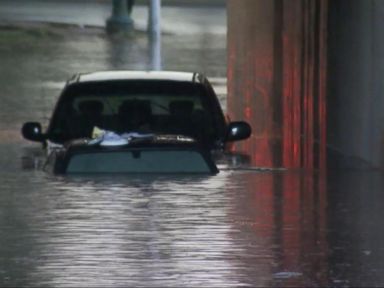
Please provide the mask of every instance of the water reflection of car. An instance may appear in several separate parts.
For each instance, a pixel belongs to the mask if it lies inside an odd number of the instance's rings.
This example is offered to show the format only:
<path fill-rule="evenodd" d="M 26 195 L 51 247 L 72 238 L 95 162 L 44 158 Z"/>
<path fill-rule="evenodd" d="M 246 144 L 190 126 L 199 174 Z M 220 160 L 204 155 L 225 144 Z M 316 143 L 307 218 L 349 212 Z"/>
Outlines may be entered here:
<path fill-rule="evenodd" d="M 227 122 L 215 93 L 207 78 L 197 73 L 177 72 L 106 71 L 84 74 L 77 74 L 68 81 L 57 103 L 47 130 L 43 133 L 41 124 L 37 122 L 28 122 L 23 125 L 22 134 L 27 140 L 42 142 L 49 152 L 47 166 L 52 168 L 54 173 L 79 172 L 199 172 L 215 174 L 217 170 L 210 155 L 212 151 L 223 150 L 228 142 L 246 139 L 251 134 L 251 127 L 245 122 Z M 95 130 L 112 132 L 116 135 L 127 135 L 122 145 L 98 145 L 95 139 Z"/>

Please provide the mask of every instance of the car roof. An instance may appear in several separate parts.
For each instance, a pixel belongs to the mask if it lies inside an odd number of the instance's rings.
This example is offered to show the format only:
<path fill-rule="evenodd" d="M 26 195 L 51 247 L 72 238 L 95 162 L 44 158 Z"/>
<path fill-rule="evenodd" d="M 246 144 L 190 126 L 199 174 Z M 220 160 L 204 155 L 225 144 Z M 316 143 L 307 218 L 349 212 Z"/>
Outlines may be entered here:
<path fill-rule="evenodd" d="M 88 73 L 80 73 L 73 76 L 68 82 L 68 84 L 80 83 L 93 82 L 116 81 L 121 80 L 158 80 L 190 82 L 201 83 L 203 78 L 201 74 L 193 72 L 187 72 L 165 71 L 137 71 L 120 70 L 116 71 L 100 71 Z"/>

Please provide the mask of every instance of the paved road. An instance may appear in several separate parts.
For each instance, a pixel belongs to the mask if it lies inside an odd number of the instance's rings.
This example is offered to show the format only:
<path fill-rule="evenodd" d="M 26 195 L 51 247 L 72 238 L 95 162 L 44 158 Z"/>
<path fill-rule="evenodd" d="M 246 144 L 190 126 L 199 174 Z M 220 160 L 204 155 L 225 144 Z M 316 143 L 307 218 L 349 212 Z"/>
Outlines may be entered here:
<path fill-rule="evenodd" d="M 111 15 L 111 1 L 98 1 L 80 0 L 76 1 L 42 0 L 0 0 L 0 23 L 17 21 L 26 22 L 46 22 L 64 24 L 73 24 L 81 26 L 93 26 L 104 27 L 106 19 Z M 207 6 L 167 6 L 162 6 L 162 31 L 166 33 L 185 34 L 198 34 L 204 32 L 219 34 L 226 34 L 226 11 L 225 6 L 221 5 Z M 136 29 L 141 30 L 146 30 L 147 26 L 147 7 L 142 5 L 136 5 L 131 16 L 134 20 Z"/>

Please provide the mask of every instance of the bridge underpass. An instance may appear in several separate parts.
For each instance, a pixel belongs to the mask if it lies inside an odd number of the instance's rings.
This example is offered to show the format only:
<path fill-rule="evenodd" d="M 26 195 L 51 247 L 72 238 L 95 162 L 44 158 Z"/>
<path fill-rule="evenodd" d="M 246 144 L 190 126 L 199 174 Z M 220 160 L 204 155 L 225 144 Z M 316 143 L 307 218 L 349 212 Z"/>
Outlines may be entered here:
<path fill-rule="evenodd" d="M 382 173 L 369 173 L 344 170 L 337 173 L 314 173 L 310 170 L 264 171 L 253 169 L 226 171 L 210 178 L 148 177 L 140 175 L 126 178 L 81 178 L 52 177 L 25 165 L 24 159 L 34 156 L 39 147 L 20 138 L 20 125 L 27 120 L 47 121 L 65 76 L 73 72 L 106 69 L 148 69 L 150 63 L 145 41 L 114 40 L 104 36 L 104 30 L 88 29 L 86 23 L 105 24 L 104 17 L 110 17 L 110 6 L 101 1 L 99 5 L 88 5 L 89 1 L 1 0 L 0 18 L 13 19 L 35 19 L 43 15 L 43 19 L 80 23 L 82 28 L 29 26 L 25 28 L 2 29 L 0 56 L 1 61 L 0 150 L 0 203 L 2 235 L 0 249 L 0 283 L 4 286 L 123 286 L 182 287 L 186 285 L 228 287 L 323 287 L 328 286 L 369 287 L 384 286 L 384 254 L 382 225 L 384 196 Z M 266 25 L 249 24 L 248 34 L 255 34 L 250 45 L 249 37 L 234 34 L 233 21 L 245 20 L 244 15 L 236 20 L 232 13 L 229 37 L 239 39 L 229 56 L 233 73 L 230 79 L 230 101 L 237 97 L 232 113 L 234 120 L 245 117 L 253 123 L 258 141 L 267 134 L 275 146 L 245 144 L 237 149 L 254 149 L 254 162 L 300 168 L 312 159 L 315 168 L 320 158 L 316 146 L 319 135 L 317 126 L 323 128 L 324 142 L 346 154 L 361 155 L 352 151 L 372 152 L 366 147 L 362 149 L 361 142 L 380 144 L 367 129 L 372 126 L 379 130 L 381 54 L 380 23 L 381 4 L 377 2 L 353 1 L 324 2 L 296 1 L 295 7 L 288 7 L 289 2 L 265 0 L 264 11 L 249 10 L 248 22 L 256 16 L 270 22 Z M 163 5 L 163 40 L 162 53 L 164 69 L 202 70 L 225 91 L 226 56 L 222 8 L 218 10 L 196 9 L 168 9 Z M 314 130 L 309 149 L 296 139 L 304 134 L 286 139 L 279 136 L 298 119 L 301 130 L 304 114 L 304 87 L 313 94 L 313 122 L 304 122 Z M 325 124 L 319 126 L 319 92 L 319 82 L 326 91 L 323 102 L 326 113 Z M 257 106 L 262 101 L 253 95 L 256 84 L 265 100 L 275 95 L 268 111 Z M 307 25 L 308 19 L 294 16 L 305 7 L 314 13 L 315 26 Z M 180 24 L 188 21 L 187 29 L 201 32 L 192 35 L 166 33 L 174 30 L 186 32 Z M 276 128 L 276 134 L 258 133 L 265 123 Z M 324 70 L 318 69 L 320 56 L 326 58 Z M 311 31 L 320 29 L 320 22 L 327 32 L 321 35 Z M 309 82 L 303 67 L 315 74 Z M 277 25 L 285 30 L 268 30 L 268 25 Z M 135 11 L 144 16 L 144 7 L 137 6 Z M 265 57 L 254 60 L 256 51 Z M 299 102 L 294 111 L 291 100 Z M 252 74 L 258 77 L 242 82 Z M 261 118 L 252 120 L 257 111 Z M 220 35 L 215 34 L 218 22 Z M 321 74 L 327 81 L 319 81 Z"/>
<path fill-rule="evenodd" d="M 272 167 L 323 169 L 327 166 L 331 168 L 381 168 L 383 164 L 383 140 L 384 122 L 382 110 L 384 106 L 383 83 L 384 41 L 380 31 L 383 26 L 384 2 L 377 0 L 340 0 L 336 1 L 318 0 L 302 0 L 298 1 L 284 0 L 227 0 L 228 20 L 228 110 L 233 119 L 243 118 L 250 122 L 253 128 L 253 135 L 249 141 L 237 144 L 235 149 L 251 156 L 251 160 L 254 165 Z"/>

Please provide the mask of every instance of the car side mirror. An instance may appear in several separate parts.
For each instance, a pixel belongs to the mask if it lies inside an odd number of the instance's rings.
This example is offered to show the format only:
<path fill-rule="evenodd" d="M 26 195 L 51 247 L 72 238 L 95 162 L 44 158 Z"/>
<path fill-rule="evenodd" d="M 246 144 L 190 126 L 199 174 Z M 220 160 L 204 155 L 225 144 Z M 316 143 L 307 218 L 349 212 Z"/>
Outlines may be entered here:
<path fill-rule="evenodd" d="M 237 122 L 233 122 L 229 123 L 227 133 L 226 141 L 237 141 L 247 139 L 251 134 L 251 127 L 247 122 L 241 121 L 235 121 Z"/>
<path fill-rule="evenodd" d="M 36 122 L 27 122 L 26 124 L 25 122 L 22 128 L 22 134 L 24 138 L 31 141 L 42 142 L 45 140 L 45 136 L 42 132 L 42 128 L 40 123 Z"/>

